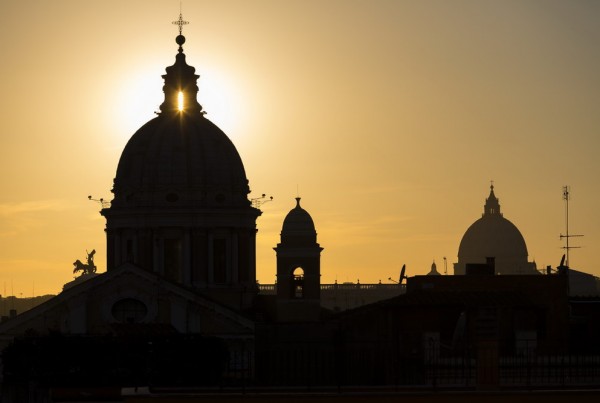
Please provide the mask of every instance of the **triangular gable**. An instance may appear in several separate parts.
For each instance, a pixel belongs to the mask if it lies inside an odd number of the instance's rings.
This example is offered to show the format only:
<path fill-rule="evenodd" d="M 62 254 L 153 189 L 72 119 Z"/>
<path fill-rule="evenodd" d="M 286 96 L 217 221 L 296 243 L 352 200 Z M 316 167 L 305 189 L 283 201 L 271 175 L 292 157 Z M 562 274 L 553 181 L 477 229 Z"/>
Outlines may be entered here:
<path fill-rule="evenodd" d="M 149 303 L 159 304 L 155 301 L 167 298 L 174 313 L 180 312 L 172 306 L 179 304 L 182 308 L 182 315 L 188 315 L 183 320 L 189 320 L 189 311 L 198 316 L 200 312 L 205 322 L 209 318 L 213 323 L 217 323 L 219 331 L 238 334 L 254 334 L 254 322 L 240 314 L 192 290 L 173 283 L 155 274 L 142 269 L 131 263 L 127 263 L 109 272 L 103 273 L 73 286 L 47 301 L 0 324 L 0 337 L 7 339 L 23 333 L 26 328 L 42 328 L 42 332 L 52 327 L 58 331 L 63 324 L 58 321 L 69 321 L 58 317 L 72 317 L 77 314 L 77 310 L 89 310 L 86 305 L 91 300 L 102 298 L 97 304 L 107 306 L 90 308 L 101 309 L 108 312 L 110 305 L 120 298 L 125 298 L 132 295 L 143 295 L 147 301 L 157 300 Z M 75 333 L 86 333 L 83 327 Z M 188 328 L 182 332 L 190 331 Z M 71 333 L 73 327 L 71 323 Z"/>

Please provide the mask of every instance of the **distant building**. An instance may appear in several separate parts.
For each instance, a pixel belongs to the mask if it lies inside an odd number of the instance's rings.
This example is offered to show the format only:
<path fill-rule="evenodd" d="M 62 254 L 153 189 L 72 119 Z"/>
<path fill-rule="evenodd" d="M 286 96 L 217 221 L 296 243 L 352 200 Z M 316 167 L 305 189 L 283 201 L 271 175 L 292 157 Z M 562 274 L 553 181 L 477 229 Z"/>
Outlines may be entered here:
<path fill-rule="evenodd" d="M 440 275 L 442 274 L 437 271 L 437 266 L 435 262 L 436 261 L 434 261 L 431 266 L 431 269 L 429 273 L 427 273 L 427 275 L 431 275 L 435 276 Z"/>
<path fill-rule="evenodd" d="M 576 297 L 585 297 L 598 296 L 600 295 L 600 291 L 598 287 L 599 283 L 599 278 L 590 274 L 586 273 L 570 268 L 568 269 L 569 287 L 569 295 Z"/>
<path fill-rule="evenodd" d="M 398 284 L 368 283 L 356 283 L 348 282 L 340 283 L 336 282 L 332 284 L 320 284 L 320 303 L 321 307 L 337 312 L 355 308 L 387 299 L 403 294 L 407 286 Z M 259 295 L 275 295 L 277 292 L 277 284 L 259 284 Z"/>
<path fill-rule="evenodd" d="M 538 274 L 535 262 L 528 262 L 528 253 L 525 241 L 518 228 L 501 214 L 499 201 L 494 194 L 494 185 L 490 186 L 490 194 L 485 203 L 483 215 L 469 227 L 463 236 L 459 246 L 458 255 L 458 262 L 454 264 L 454 275 L 465 275 L 468 264 L 486 264 L 491 258 L 494 262 L 495 274 L 509 275 Z"/>

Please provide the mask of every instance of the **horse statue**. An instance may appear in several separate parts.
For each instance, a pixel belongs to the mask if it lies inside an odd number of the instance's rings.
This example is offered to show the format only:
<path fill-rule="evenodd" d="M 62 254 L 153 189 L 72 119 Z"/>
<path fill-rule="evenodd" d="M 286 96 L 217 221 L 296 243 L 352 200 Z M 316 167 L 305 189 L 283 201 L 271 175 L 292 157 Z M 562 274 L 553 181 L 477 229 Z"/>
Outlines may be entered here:
<path fill-rule="evenodd" d="M 96 266 L 93 261 L 95 253 L 96 253 L 95 249 L 90 252 L 86 251 L 87 255 L 87 264 L 82 263 L 78 258 L 73 264 L 74 266 L 73 273 L 81 272 L 82 277 L 84 275 L 92 274 L 96 272 Z"/>

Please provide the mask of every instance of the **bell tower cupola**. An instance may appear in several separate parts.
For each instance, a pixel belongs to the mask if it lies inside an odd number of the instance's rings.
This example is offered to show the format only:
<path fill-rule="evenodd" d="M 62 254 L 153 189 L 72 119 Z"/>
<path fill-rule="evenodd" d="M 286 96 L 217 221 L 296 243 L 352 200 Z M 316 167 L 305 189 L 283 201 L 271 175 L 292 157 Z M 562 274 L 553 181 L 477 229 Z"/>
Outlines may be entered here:
<path fill-rule="evenodd" d="M 281 233 L 281 242 L 274 248 L 277 256 L 277 317 L 280 322 L 318 321 L 320 314 L 320 254 L 323 249 L 317 242 L 317 235 L 314 223 L 309 213 L 300 206 L 301 198 L 297 197 L 295 207 L 289 212 L 284 220 Z"/>

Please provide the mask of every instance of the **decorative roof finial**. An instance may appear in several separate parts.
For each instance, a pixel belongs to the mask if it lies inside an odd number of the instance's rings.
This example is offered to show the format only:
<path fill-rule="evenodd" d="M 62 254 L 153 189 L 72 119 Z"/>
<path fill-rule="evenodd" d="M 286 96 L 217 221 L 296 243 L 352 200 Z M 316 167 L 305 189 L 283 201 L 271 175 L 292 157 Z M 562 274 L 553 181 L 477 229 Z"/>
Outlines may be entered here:
<path fill-rule="evenodd" d="M 180 12 L 178 20 L 172 22 L 172 24 L 177 25 L 179 28 L 179 35 L 182 35 L 182 31 L 183 25 L 187 25 L 190 22 L 183 20 L 182 15 L 182 13 Z"/>
<path fill-rule="evenodd" d="M 180 12 L 178 20 L 172 22 L 172 24 L 177 25 L 179 29 L 179 34 L 176 38 L 176 42 L 179 46 L 179 50 L 178 48 L 179 53 L 182 53 L 183 51 L 182 45 L 185 43 L 185 38 L 182 34 L 182 30 L 183 26 L 189 24 L 189 22 L 184 20 L 183 21 L 182 13 L 182 9 L 181 0 L 180 3 Z"/>
<path fill-rule="evenodd" d="M 162 76 L 165 81 L 163 88 L 165 95 L 165 100 L 160 107 L 161 112 L 178 113 L 184 112 L 188 114 L 196 112 L 204 113 L 201 106 L 197 101 L 196 96 L 198 92 L 197 80 L 199 76 L 195 74 L 195 68 L 187 64 L 185 55 L 182 46 L 185 42 L 185 38 L 182 34 L 182 27 L 190 22 L 183 20 L 182 14 L 180 9 L 179 20 L 171 22 L 179 27 L 179 34 L 176 38 L 176 42 L 179 46 L 178 53 L 176 56 L 175 64 L 166 68 L 166 74 Z"/>

